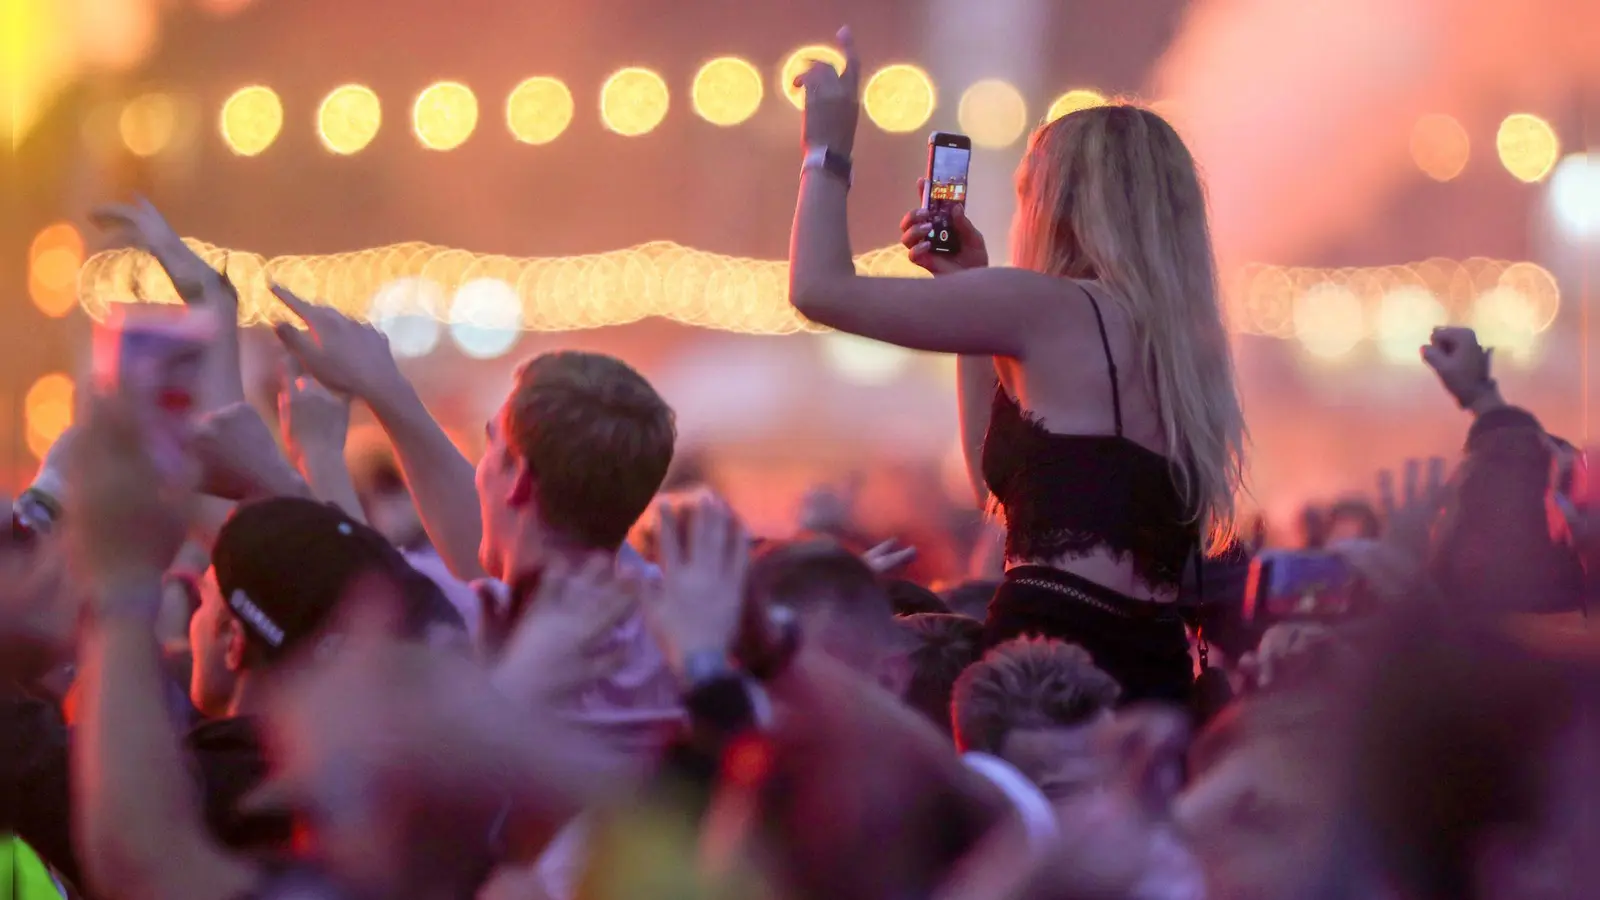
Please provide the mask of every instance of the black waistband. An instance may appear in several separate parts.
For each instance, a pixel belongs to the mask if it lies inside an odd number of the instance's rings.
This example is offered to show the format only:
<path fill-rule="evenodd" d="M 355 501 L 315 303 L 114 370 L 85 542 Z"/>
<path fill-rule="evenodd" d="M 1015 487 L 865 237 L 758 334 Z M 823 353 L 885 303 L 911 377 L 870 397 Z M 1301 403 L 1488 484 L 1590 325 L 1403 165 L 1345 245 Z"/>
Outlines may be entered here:
<path fill-rule="evenodd" d="M 1111 616 L 1135 621 L 1158 622 L 1181 622 L 1182 618 L 1176 603 L 1162 603 L 1134 598 L 1086 578 L 1051 566 L 1033 565 L 1019 565 L 1007 570 L 1002 587 L 1011 586 L 1045 591 L 1079 603 Z"/>

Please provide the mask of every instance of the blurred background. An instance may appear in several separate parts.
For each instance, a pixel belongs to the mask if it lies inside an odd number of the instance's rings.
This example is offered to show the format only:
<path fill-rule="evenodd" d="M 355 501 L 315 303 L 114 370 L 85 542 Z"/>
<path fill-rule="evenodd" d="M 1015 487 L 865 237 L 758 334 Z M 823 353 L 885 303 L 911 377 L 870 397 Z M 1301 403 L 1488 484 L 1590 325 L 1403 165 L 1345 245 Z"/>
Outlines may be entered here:
<path fill-rule="evenodd" d="M 144 192 L 239 285 L 252 326 L 279 316 L 263 292 L 268 277 L 381 324 L 435 412 L 471 455 L 518 362 L 553 347 L 610 351 L 642 369 L 679 411 L 681 479 L 709 479 L 767 534 L 785 531 L 808 486 L 860 479 L 860 524 L 924 543 L 924 566 L 961 568 L 965 549 L 947 539 L 976 523 L 956 444 L 954 361 L 809 329 L 787 310 L 783 267 L 799 159 L 799 102 L 786 85 L 846 21 L 855 28 L 868 68 L 851 221 L 863 271 L 912 275 L 894 246 L 934 129 L 964 131 L 975 139 L 970 212 L 1003 262 L 1015 167 L 1033 124 L 1116 97 L 1150 105 L 1174 120 L 1206 175 L 1253 445 L 1250 506 L 1288 534 L 1301 507 L 1366 489 L 1375 470 L 1417 454 L 1454 454 L 1467 426 L 1416 353 L 1435 324 L 1472 324 L 1494 348 L 1503 391 L 1578 445 L 1590 440 L 1592 311 L 1600 232 L 1600 4 L 1585 0 L 1124 0 L 1116 4 L 1022 0 L 920 0 L 817 0 L 804 4 L 692 0 L 8 0 L 3 33 L 7 159 L 0 240 L 0 482 L 15 491 L 72 415 L 92 322 L 112 301 L 173 298 L 146 260 L 98 247 L 85 219 L 93 204 Z M 277 366 L 270 332 L 255 326 L 247 347 L 252 388 L 269 403 Z M 365 426 L 352 441 L 359 457 L 374 438 Z"/>

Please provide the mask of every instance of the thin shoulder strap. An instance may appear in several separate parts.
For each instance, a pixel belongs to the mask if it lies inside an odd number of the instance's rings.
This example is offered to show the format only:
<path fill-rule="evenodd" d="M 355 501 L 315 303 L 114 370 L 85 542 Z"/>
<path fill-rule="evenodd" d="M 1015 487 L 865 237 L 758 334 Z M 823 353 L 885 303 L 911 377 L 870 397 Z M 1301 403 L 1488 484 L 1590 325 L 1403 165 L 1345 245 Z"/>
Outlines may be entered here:
<path fill-rule="evenodd" d="M 1117 369 L 1110 345 L 1108 334 L 1101 310 L 1092 291 L 1084 289 L 1095 315 L 1109 371 L 1115 421 L 1115 432 L 1118 437 L 1123 436 L 1123 421 L 1120 406 L 1120 393 Z"/>

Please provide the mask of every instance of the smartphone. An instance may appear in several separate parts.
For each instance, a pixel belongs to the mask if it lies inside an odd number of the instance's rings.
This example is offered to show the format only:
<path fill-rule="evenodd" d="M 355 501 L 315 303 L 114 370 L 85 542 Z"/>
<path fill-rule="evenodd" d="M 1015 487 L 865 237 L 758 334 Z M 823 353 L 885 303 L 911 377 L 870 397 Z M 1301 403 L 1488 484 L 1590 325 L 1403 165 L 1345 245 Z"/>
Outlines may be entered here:
<path fill-rule="evenodd" d="M 97 390 L 120 395 L 132 403 L 145 426 L 150 452 L 158 467 L 173 475 L 181 473 L 201 385 L 206 350 L 217 332 L 217 322 L 210 310 L 192 310 L 178 305 L 138 304 L 114 304 L 110 316 L 96 327 L 93 342 L 93 377 Z"/>
<path fill-rule="evenodd" d="M 1321 551 L 1267 551 L 1257 555 L 1251 564 L 1244 597 L 1244 619 L 1253 625 L 1266 626 L 1283 620 L 1343 620 L 1359 614 L 1369 607 L 1366 592 L 1357 574 L 1341 556 Z"/>
<path fill-rule="evenodd" d="M 960 251 L 959 239 L 951 223 L 951 211 L 954 205 L 966 203 L 968 178 L 971 156 L 971 139 L 965 135 L 935 131 L 929 138 L 928 164 L 924 187 L 923 208 L 930 211 L 932 228 L 928 238 L 933 252 L 952 254 Z"/>

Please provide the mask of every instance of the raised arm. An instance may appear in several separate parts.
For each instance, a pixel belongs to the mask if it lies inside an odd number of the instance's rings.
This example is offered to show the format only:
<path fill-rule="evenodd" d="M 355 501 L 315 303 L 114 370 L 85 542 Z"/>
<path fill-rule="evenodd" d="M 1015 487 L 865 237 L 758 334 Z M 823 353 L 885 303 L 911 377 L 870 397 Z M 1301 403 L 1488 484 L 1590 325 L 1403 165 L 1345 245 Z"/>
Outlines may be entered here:
<path fill-rule="evenodd" d="M 84 646 L 81 679 L 79 745 L 73 761 L 78 844 L 87 878 L 99 893 L 123 899 L 185 897 L 207 900 L 239 896 L 255 884 L 256 871 L 219 849 L 208 836 L 164 701 L 161 658 L 152 627 L 161 602 L 162 574 L 184 541 L 190 504 L 179 499 L 186 491 L 164 484 L 145 452 L 139 425 L 129 409 L 98 400 L 75 456 L 68 521 L 94 607 L 95 621 Z"/>
<path fill-rule="evenodd" d="M 280 286 L 273 291 L 307 326 L 306 332 L 281 324 L 276 332 L 304 372 L 330 390 L 365 401 L 390 439 L 425 530 L 435 549 L 457 580 L 471 581 L 484 576 L 477 554 L 482 531 L 473 464 L 466 459 L 422 403 L 412 384 L 400 373 L 383 334 L 373 327 L 352 321 L 334 309 L 307 303 Z"/>
<path fill-rule="evenodd" d="M 350 415 L 350 397 L 329 391 L 313 378 L 300 374 L 297 361 L 291 354 L 286 361 L 288 368 L 278 398 L 278 410 L 281 430 L 289 456 L 315 497 L 325 502 L 334 504 L 356 521 L 365 522 L 365 515 L 345 457 Z"/>

